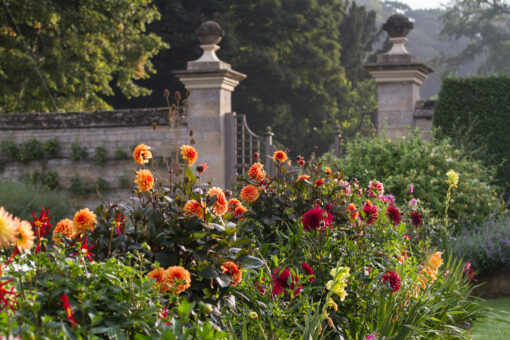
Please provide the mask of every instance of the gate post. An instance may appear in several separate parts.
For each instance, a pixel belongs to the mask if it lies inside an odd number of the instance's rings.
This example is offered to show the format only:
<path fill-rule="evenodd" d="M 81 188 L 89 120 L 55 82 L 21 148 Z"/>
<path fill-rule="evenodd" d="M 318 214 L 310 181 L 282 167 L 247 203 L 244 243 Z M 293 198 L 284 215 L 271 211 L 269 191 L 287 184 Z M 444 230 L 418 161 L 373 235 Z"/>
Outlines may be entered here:
<path fill-rule="evenodd" d="M 196 32 L 204 53 L 198 60 L 187 62 L 187 69 L 173 72 L 191 93 L 188 102 L 187 120 L 189 129 L 193 131 L 200 162 L 206 162 L 209 168 L 202 176 L 205 181 L 212 181 L 213 184 L 225 187 L 228 183 L 229 160 L 227 154 L 232 151 L 231 146 L 226 145 L 232 141 L 227 140 L 227 120 L 224 115 L 231 112 L 231 94 L 240 81 L 244 79 L 246 75 L 233 70 L 229 64 L 218 59 L 215 53 L 219 48 L 218 44 L 225 33 L 216 22 L 208 21 L 200 25 Z"/>

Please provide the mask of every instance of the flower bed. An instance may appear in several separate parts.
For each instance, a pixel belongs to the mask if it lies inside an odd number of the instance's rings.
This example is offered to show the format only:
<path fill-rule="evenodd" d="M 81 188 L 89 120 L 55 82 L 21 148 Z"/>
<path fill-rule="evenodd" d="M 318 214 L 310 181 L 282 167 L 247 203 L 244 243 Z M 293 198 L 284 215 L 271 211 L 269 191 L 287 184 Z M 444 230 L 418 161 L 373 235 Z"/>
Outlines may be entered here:
<path fill-rule="evenodd" d="M 182 171 L 170 173 L 171 185 L 165 188 L 152 174 L 155 166 L 149 146 L 141 144 L 134 149 L 133 157 L 138 166 L 134 178 L 136 199 L 130 204 L 103 204 L 93 211 L 84 209 L 55 224 L 44 208 L 31 224 L 17 219 L 4 210 L 0 210 L 0 257 L 3 263 L 0 284 L 0 334 L 41 338 L 77 337 L 186 338 L 208 339 L 257 336 L 272 339 L 301 338 L 352 338 L 359 339 L 427 337 L 464 337 L 465 331 L 455 326 L 476 319 L 484 309 L 470 296 L 471 284 L 462 264 L 440 249 L 430 237 L 437 228 L 423 221 L 418 204 L 399 206 L 384 190 L 383 184 L 375 180 L 365 189 L 356 181 L 346 181 L 343 173 L 324 168 L 320 162 L 299 157 L 297 170 L 290 168 L 287 154 L 279 149 L 272 157 L 277 169 L 276 177 L 268 177 L 261 162 L 251 165 L 246 177 L 239 179 L 239 194 L 201 183 L 201 175 L 207 168 L 207 164 L 196 164 L 199 156 L 191 144 L 181 146 Z"/>

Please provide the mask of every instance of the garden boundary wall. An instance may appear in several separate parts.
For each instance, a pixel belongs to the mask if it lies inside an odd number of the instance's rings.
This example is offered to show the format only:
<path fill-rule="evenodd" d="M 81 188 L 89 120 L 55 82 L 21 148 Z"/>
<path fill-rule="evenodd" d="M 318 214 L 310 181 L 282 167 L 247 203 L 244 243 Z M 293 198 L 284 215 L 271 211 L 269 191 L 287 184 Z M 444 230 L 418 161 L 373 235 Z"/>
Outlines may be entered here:
<path fill-rule="evenodd" d="M 3 153 L 2 158 L 3 168 L 0 174 L 1 179 L 18 180 L 29 174 L 54 172 L 58 174 L 60 188 L 70 190 L 72 178 L 82 178 L 84 185 L 97 182 L 99 178 L 106 181 L 110 189 L 105 198 L 112 199 L 126 198 L 132 186 L 133 172 L 137 169 L 131 155 L 133 147 L 140 143 L 148 144 L 159 161 L 153 162 L 162 180 L 168 179 L 168 171 L 163 161 L 173 156 L 177 145 L 190 142 L 186 122 L 174 128 L 169 126 L 167 108 L 83 112 L 0 114 L 0 143 L 5 141 L 12 142 L 18 147 L 21 154 L 25 152 L 25 143 L 35 140 L 43 143 L 56 137 L 61 150 L 55 155 L 49 156 L 45 155 L 43 159 L 22 161 L 13 159 Z M 107 151 L 106 162 L 98 164 L 96 156 L 96 148 L 102 148 Z M 73 144 L 84 150 L 86 155 L 83 159 L 74 159 L 77 155 L 72 149 Z M 89 205 L 93 205 L 97 199 L 97 195 L 93 194 L 83 198 Z"/>

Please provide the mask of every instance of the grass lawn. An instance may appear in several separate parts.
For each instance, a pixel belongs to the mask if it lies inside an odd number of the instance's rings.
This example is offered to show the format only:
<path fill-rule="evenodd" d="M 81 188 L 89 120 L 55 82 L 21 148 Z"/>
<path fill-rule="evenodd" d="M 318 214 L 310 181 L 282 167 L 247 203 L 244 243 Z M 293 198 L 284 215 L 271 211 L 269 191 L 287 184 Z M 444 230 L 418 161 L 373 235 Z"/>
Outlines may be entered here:
<path fill-rule="evenodd" d="M 498 317 L 507 319 L 508 323 L 496 320 L 489 317 L 482 319 L 475 323 L 473 331 L 473 339 L 478 340 L 478 339 L 505 340 L 510 339 L 510 300 L 510 296 L 503 297 L 494 299 L 486 300 L 487 305 L 493 309 L 505 311 L 509 314 L 498 313 L 498 311 L 489 312 Z"/>

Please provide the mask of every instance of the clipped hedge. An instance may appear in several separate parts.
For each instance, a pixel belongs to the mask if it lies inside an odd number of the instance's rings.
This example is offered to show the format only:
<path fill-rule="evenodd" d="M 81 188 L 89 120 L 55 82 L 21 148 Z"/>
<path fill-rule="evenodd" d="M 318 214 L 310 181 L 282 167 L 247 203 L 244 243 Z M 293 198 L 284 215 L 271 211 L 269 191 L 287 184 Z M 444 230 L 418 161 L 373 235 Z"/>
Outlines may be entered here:
<path fill-rule="evenodd" d="M 510 144 L 510 91 L 510 76 L 478 76 L 465 78 L 448 78 L 443 81 L 438 100 L 435 106 L 434 121 L 434 126 L 440 128 L 440 133 L 451 138 L 456 145 L 460 145 L 472 152 L 478 158 L 484 161 L 486 165 L 499 166 L 495 180 L 507 193 L 510 188 Z"/>

